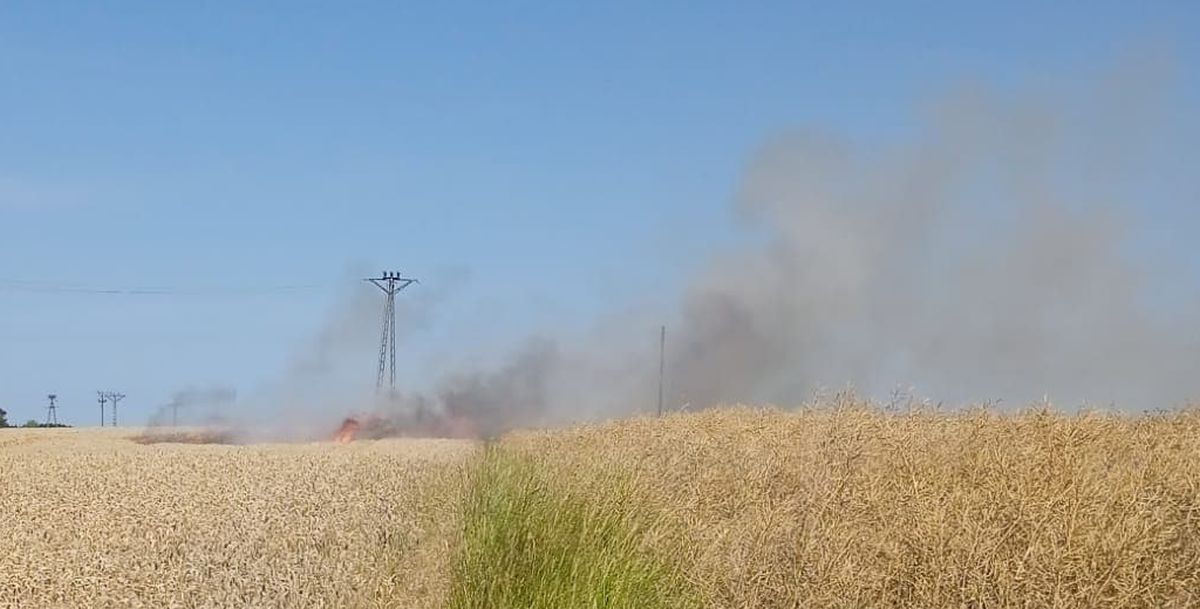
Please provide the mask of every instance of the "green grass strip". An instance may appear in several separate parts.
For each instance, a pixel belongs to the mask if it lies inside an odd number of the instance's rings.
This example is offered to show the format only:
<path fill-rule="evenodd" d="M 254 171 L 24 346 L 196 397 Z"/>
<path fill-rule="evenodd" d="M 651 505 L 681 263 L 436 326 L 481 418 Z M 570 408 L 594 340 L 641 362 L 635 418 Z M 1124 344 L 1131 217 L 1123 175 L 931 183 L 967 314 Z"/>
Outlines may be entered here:
<path fill-rule="evenodd" d="M 450 597 L 451 609 L 480 609 L 665 608 L 696 607 L 695 596 L 671 559 L 654 553 L 645 542 L 646 534 L 662 524 L 646 511 L 637 509 L 626 484 L 618 477 L 605 473 L 581 486 L 557 480 L 532 459 L 501 448 L 487 448 L 469 486 L 466 502 L 463 545 L 455 568 Z"/>

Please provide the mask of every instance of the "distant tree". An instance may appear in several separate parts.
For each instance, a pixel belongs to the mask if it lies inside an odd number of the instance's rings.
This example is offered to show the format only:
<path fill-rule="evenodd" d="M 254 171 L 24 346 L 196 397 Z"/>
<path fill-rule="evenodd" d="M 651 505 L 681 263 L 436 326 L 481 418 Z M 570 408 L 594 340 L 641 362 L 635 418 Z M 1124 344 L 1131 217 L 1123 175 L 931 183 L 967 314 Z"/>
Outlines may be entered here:
<path fill-rule="evenodd" d="M 8 427 L 7 417 L 7 413 L 4 409 L 0 408 L 0 428 Z"/>
<path fill-rule="evenodd" d="M 35 420 L 31 419 L 26 421 L 23 427 L 28 428 L 33 428 L 40 427 L 40 424 Z"/>

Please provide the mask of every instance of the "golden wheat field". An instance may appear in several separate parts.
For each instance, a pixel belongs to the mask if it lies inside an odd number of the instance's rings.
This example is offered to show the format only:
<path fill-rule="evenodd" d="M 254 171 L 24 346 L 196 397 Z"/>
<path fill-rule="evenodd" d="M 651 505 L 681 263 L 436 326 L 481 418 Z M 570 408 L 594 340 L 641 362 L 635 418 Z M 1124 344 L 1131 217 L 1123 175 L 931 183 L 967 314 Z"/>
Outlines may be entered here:
<path fill-rule="evenodd" d="M 414 564 L 429 555 L 416 550 L 425 518 L 444 508 L 421 493 L 437 486 L 437 478 L 473 451 L 469 443 L 445 440 L 391 440 L 343 445 L 328 443 L 236 446 L 220 445 L 138 445 L 129 439 L 130 432 L 103 430 L 4 430 L 0 435 L 0 607 L 293 607 L 424 606 L 437 595 L 444 570 L 433 564 Z"/>
<path fill-rule="evenodd" d="M 517 539 L 521 547 L 478 553 L 473 569 L 501 569 L 514 587 L 575 593 L 577 575 L 593 567 L 577 561 L 618 561 L 649 552 L 686 582 L 687 593 L 649 603 L 605 604 L 603 589 L 570 606 L 843 607 L 1200 607 L 1200 411 L 1133 417 L 1097 414 L 885 412 L 850 399 L 837 399 L 810 410 L 728 409 L 510 434 L 494 445 L 542 472 L 526 488 L 487 492 L 486 509 L 469 511 L 490 539 Z M 473 588 L 456 558 L 475 537 L 463 535 L 464 499 L 475 469 L 490 453 L 467 441 L 397 440 L 271 445 L 140 445 L 112 430 L 5 430 L 0 435 L 0 607 L 529 607 L 500 602 Z M 596 514 L 584 506 L 577 520 L 543 511 L 533 524 L 516 514 L 544 502 L 557 492 L 622 511 L 620 518 L 593 532 Z M 521 570 L 519 554 L 585 546 L 587 553 Z M 613 526 L 626 526 L 638 536 L 633 555 L 609 549 Z M 567 582 L 532 587 L 518 579 L 557 578 Z M 522 526 L 514 537 L 501 529 Z M 581 537 L 564 546 L 562 535 Z"/>

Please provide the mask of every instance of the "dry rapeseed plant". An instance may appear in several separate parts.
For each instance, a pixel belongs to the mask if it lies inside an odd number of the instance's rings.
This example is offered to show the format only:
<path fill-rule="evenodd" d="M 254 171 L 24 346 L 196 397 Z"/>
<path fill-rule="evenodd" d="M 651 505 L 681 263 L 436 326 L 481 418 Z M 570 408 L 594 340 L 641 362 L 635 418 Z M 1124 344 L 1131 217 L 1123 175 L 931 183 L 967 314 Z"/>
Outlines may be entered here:
<path fill-rule="evenodd" d="M 692 544 L 681 559 L 710 607 L 1200 607 L 1200 411 L 1141 417 L 1089 414 L 1068 416 L 1041 410 L 1006 416 L 982 411 L 960 414 L 929 412 L 888 414 L 845 400 L 828 408 L 790 413 L 770 410 L 736 409 L 626 421 L 565 431 L 518 434 L 508 440 L 584 480 L 600 469 L 615 468 L 632 475 L 648 508 L 663 512 L 689 535 Z"/>
<path fill-rule="evenodd" d="M 429 440 L 393 440 L 337 445 L 331 443 L 241 446 L 137 445 L 116 430 L 5 430 L 0 435 L 0 607 L 277 607 L 436 606 L 446 588 L 445 547 L 425 548 L 427 522 L 449 518 L 454 505 L 425 495 L 430 489 L 448 488 L 443 481 L 474 450 L 468 442 Z"/>

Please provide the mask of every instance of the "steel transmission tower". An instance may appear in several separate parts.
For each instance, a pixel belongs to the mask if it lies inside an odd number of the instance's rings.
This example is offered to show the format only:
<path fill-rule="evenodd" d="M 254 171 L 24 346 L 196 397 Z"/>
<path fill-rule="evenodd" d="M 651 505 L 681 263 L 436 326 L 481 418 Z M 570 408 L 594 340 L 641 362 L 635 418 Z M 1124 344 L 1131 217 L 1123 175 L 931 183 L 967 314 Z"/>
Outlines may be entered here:
<path fill-rule="evenodd" d="M 389 271 L 384 271 L 380 277 L 368 278 L 364 280 L 371 283 L 387 294 L 383 316 L 377 372 L 376 390 L 377 394 L 383 385 L 385 371 L 390 367 L 389 388 L 392 393 L 395 389 L 396 367 L 396 336 L 395 295 L 418 281 L 414 279 L 402 277 L 399 272 Z"/>
<path fill-rule="evenodd" d="M 107 392 L 98 392 L 100 399 L 102 409 L 105 402 L 110 402 L 112 406 L 112 426 L 117 427 L 117 406 L 119 401 L 126 397 L 125 394 L 116 392 L 109 391 Z M 102 426 L 103 424 L 103 409 L 102 411 Z"/>
<path fill-rule="evenodd" d="M 48 394 L 48 402 L 47 410 L 46 425 L 57 425 L 58 423 L 56 412 L 56 404 L 57 394 Z"/>

